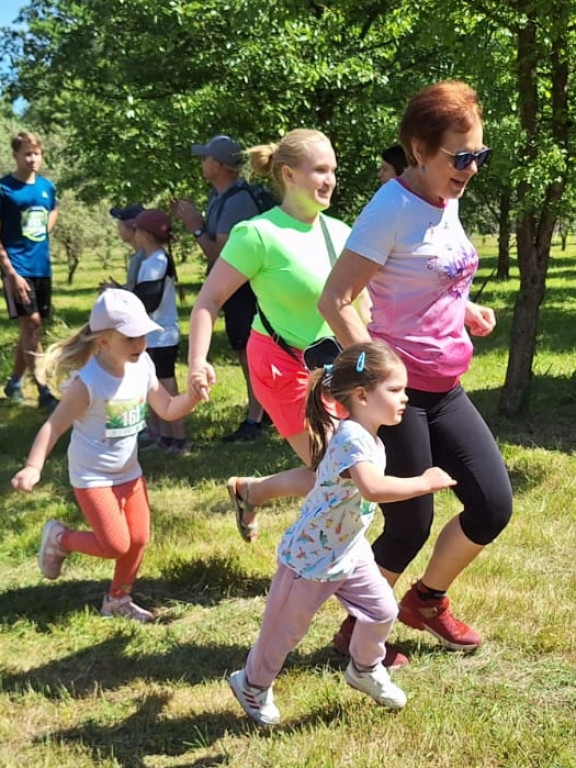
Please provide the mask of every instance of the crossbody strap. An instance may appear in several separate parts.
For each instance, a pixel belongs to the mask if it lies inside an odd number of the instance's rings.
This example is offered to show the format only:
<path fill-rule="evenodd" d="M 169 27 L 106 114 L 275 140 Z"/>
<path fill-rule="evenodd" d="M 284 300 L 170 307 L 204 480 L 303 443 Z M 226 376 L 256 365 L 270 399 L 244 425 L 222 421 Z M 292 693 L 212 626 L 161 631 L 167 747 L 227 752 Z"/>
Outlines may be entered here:
<path fill-rule="evenodd" d="M 299 360 L 294 348 L 289 345 L 273 328 L 258 303 L 257 306 L 257 311 L 263 326 L 274 342 L 295 359 Z M 320 224 L 325 241 L 331 265 L 335 264 L 337 257 L 327 225 L 322 214 L 319 214 Z"/>
<path fill-rule="evenodd" d="M 322 214 L 320 214 L 320 224 L 326 244 L 330 262 L 333 267 L 338 257 L 337 256 L 333 244 L 329 231 L 328 227 Z"/>
<path fill-rule="evenodd" d="M 293 348 L 274 330 L 269 321 L 263 312 L 259 304 L 257 304 L 257 310 L 263 326 L 274 342 L 292 357 L 297 360 L 300 359 Z"/>

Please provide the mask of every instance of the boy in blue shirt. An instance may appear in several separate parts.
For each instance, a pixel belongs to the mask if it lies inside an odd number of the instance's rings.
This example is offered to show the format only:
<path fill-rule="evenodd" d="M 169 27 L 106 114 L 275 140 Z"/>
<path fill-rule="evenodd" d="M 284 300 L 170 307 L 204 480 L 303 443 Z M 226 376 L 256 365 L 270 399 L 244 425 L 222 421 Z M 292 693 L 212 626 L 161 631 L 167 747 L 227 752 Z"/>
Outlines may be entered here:
<path fill-rule="evenodd" d="M 10 318 L 19 320 L 20 332 L 16 348 L 12 373 L 4 389 L 6 396 L 14 403 L 22 402 L 22 380 L 27 369 L 37 386 L 39 407 L 52 410 L 58 402 L 47 386 L 43 373 L 38 369 L 37 361 L 42 353 L 41 334 L 43 322 L 50 316 L 52 291 L 52 272 L 48 237 L 57 220 L 57 204 L 55 188 L 51 181 L 37 174 L 42 161 L 42 145 L 33 133 L 21 132 L 12 138 L 11 145 L 16 168 L 12 173 L 0 179 L 0 264 L 7 307 Z"/>

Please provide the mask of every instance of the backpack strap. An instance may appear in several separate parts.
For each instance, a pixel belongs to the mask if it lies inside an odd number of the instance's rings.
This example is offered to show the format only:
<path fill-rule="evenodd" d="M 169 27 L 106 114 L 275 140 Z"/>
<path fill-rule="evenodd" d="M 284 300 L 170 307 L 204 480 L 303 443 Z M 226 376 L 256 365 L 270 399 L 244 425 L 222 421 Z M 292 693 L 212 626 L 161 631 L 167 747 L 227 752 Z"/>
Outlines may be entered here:
<path fill-rule="evenodd" d="M 221 195 L 219 197 L 217 201 L 217 212 L 215 218 L 215 226 L 218 222 L 223 210 L 225 202 L 231 197 L 240 192 L 244 191 L 249 193 L 252 200 L 256 203 L 250 190 L 249 185 L 244 178 L 239 178 Z"/>

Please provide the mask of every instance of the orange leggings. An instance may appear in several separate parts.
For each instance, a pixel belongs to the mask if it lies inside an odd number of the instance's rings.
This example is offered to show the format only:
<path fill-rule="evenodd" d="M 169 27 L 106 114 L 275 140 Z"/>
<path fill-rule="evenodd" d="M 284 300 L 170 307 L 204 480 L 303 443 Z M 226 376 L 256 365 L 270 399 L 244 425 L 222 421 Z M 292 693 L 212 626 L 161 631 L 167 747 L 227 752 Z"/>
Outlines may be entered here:
<path fill-rule="evenodd" d="M 60 542 L 65 549 L 98 557 L 117 560 L 110 592 L 111 596 L 120 597 L 130 593 L 150 537 L 150 511 L 146 485 L 144 478 L 140 477 L 133 481 L 115 486 L 82 489 L 74 488 L 75 497 L 92 531 L 80 531 L 68 530 L 62 536 Z"/>

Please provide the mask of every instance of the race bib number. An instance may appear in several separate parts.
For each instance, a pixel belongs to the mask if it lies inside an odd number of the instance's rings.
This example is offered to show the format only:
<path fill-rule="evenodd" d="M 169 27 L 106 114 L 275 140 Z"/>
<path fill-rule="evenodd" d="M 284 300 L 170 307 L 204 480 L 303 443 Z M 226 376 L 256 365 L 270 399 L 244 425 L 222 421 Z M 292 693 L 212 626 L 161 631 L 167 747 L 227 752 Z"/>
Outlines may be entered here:
<path fill-rule="evenodd" d="M 137 433 L 142 430 L 145 426 L 147 408 L 146 401 L 141 399 L 121 401 L 114 400 L 106 402 L 106 415 L 105 436 L 109 438 L 115 438 L 128 436 Z"/>
<path fill-rule="evenodd" d="M 23 212 L 21 222 L 22 233 L 24 237 L 34 242 L 41 242 L 46 239 L 48 216 L 48 212 L 45 208 L 40 207 L 36 208 L 31 208 Z"/>

